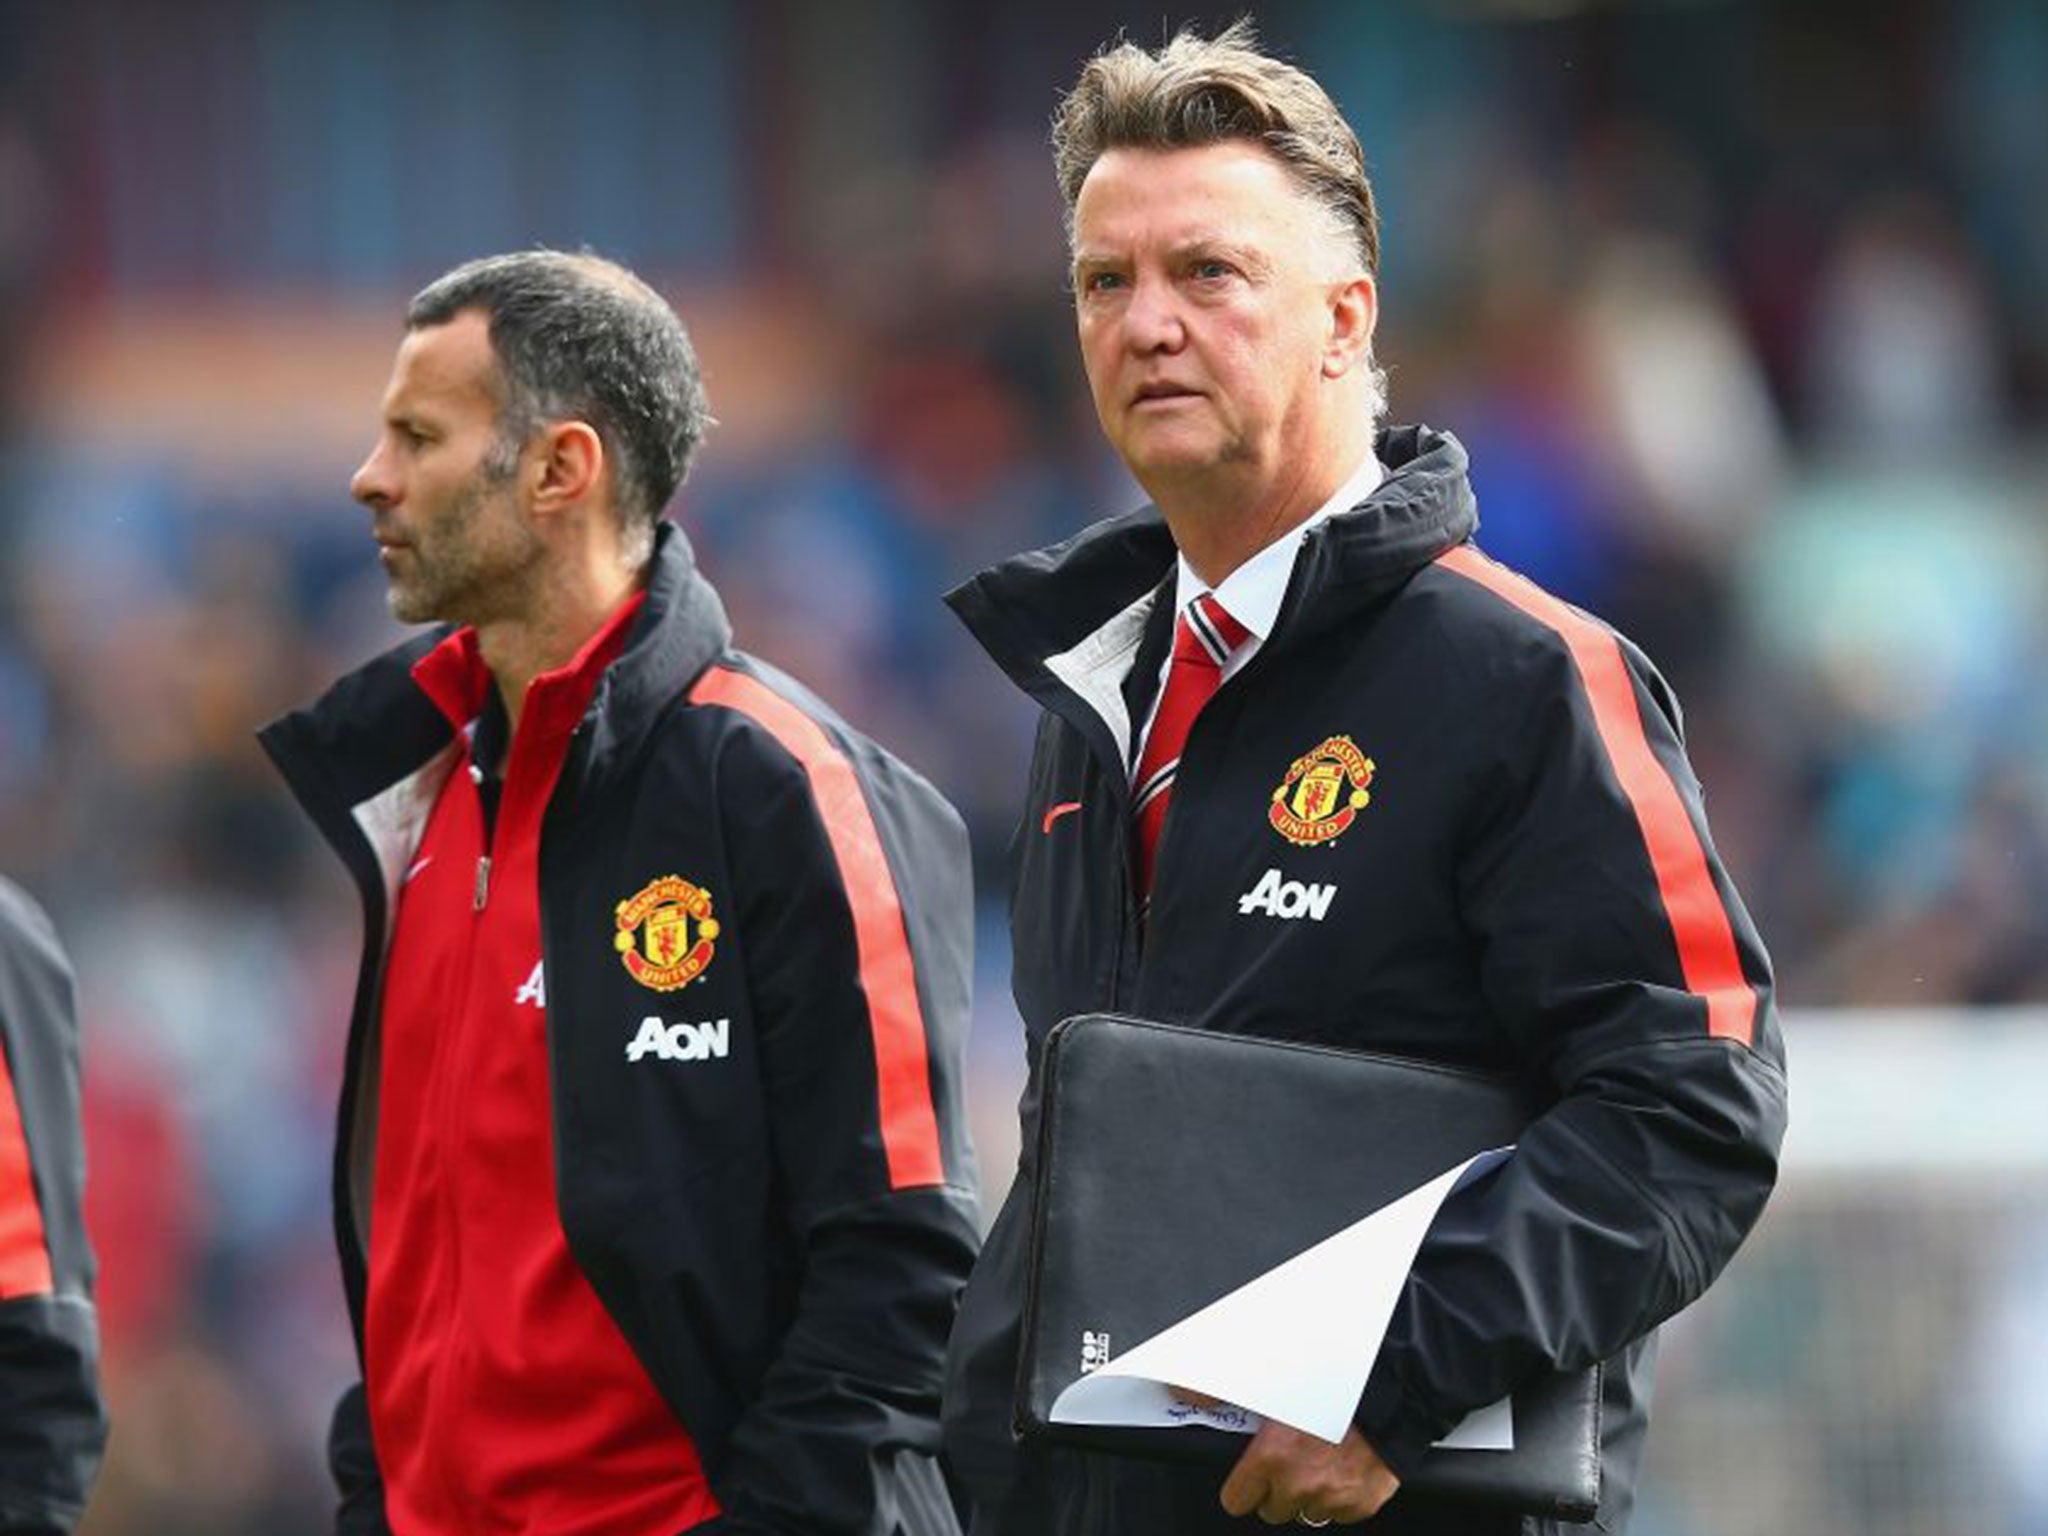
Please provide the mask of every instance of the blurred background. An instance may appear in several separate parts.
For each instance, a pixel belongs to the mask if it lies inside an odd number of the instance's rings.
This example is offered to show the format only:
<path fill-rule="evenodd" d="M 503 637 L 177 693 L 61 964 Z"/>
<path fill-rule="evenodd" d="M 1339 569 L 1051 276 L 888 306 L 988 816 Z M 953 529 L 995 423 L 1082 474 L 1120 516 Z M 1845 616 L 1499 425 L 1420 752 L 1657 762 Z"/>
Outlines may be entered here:
<path fill-rule="evenodd" d="M 1029 743 L 1030 711 L 940 608 L 936 594 L 983 563 L 1140 500 L 1097 436 L 1074 351 L 1045 121 L 1080 61 L 1121 27 L 1144 43 L 1236 9 L 893 0 L 580 0 L 56 0 L 0 5 L 0 865 L 50 905 L 82 968 L 92 1203 L 116 1433 L 91 1536 L 268 1536 L 325 1530 L 324 1416 L 352 1364 L 326 1217 L 329 1133 L 359 926 L 338 867 L 297 823 L 250 732 L 396 636 L 348 474 L 367 447 L 406 296 L 462 258 L 537 243 L 592 246 L 635 266 L 674 298 L 698 340 L 720 425 L 677 505 L 749 648 L 793 670 L 944 786 L 972 823 L 983 887 L 973 1081 L 990 1210 L 1010 1177 L 1020 1056 L 998 892 Z M 1263 37 L 1330 87 L 1365 142 L 1386 221 L 1381 348 L 1398 418 L 1453 429 L 1473 452 L 1485 547 L 1634 635 L 1677 686 L 1722 850 L 1778 960 L 1793 1043 L 1796 1131 L 1780 1200 L 1722 1285 L 1669 1332 L 1642 1536 L 2048 1531 L 2048 814 L 2048 143 L 2048 2 L 1813 3 L 1365 0 L 1254 6 Z"/>

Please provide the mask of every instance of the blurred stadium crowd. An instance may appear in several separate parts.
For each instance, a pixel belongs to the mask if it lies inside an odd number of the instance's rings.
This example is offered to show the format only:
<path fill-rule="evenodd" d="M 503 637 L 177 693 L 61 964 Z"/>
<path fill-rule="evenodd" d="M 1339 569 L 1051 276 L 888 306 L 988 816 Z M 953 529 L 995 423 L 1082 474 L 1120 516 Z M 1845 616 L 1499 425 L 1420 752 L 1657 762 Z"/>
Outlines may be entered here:
<path fill-rule="evenodd" d="M 300 829 L 252 744 L 251 729 L 392 636 L 363 520 L 343 488 L 372 420 L 404 296 L 449 263 L 493 248 L 590 243 L 658 280 L 699 336 L 719 427 L 677 508 L 750 648 L 791 668 L 940 783 L 971 820 L 984 893 L 976 1058 L 986 1182 L 1006 1181 L 1017 1058 L 999 900 L 1031 717 L 936 602 L 976 565 L 1136 499 L 1098 438 L 1075 358 L 1043 122 L 1057 90 L 1118 19 L 1149 40 L 1161 16 L 1117 7 L 774 4 L 80 3 L 0 8 L 0 345 L 10 362 L 0 436 L 0 865 L 51 905 L 84 973 L 91 1173 L 116 1439 L 90 1532 L 232 1535 L 320 1529 L 324 1416 L 349 1354 L 327 1233 L 327 1135 L 357 934 L 338 872 Z M 1398 418 L 1448 427 L 1472 450 L 1485 547 L 1634 635 L 1677 686 L 1719 837 L 1798 1006 L 2048 1002 L 2048 281 L 2048 6 L 2022 0 L 1877 5 L 1397 3 L 1257 6 L 1263 34 L 1327 81 L 1365 139 L 1387 224 L 1381 343 Z M 1893 1428 L 1909 1441 L 1925 1398 L 1901 1392 Z M 1649 1507 L 1645 1530 L 1694 1529 Z"/>

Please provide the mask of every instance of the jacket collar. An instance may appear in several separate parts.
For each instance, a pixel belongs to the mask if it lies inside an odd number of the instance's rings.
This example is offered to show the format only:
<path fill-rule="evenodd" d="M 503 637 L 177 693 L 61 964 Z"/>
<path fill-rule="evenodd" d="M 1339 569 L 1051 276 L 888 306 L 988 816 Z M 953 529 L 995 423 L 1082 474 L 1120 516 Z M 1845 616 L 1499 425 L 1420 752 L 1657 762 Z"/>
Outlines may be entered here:
<path fill-rule="evenodd" d="M 1016 684 L 1051 708 L 1078 693 L 1116 740 L 1122 703 L 1120 683 L 1143 636 L 1144 622 L 1160 590 L 1170 590 L 1178 553 L 1162 516 L 1151 506 L 1091 526 L 1058 545 L 1020 555 L 984 571 L 947 594 L 946 601 Z M 1467 474 L 1468 457 L 1454 436 L 1417 425 L 1382 428 L 1375 449 L 1386 473 L 1377 489 L 1360 506 L 1328 518 L 1304 539 L 1269 645 L 1288 647 L 1352 616 L 1477 530 L 1477 510 Z"/>
<path fill-rule="evenodd" d="M 626 635 L 622 653 L 599 681 L 589 709 L 589 774 L 596 778 L 613 762 L 633 753 L 665 712 L 731 643 L 732 629 L 718 593 L 698 569 L 687 536 L 673 524 L 660 524 L 645 602 Z"/>
<path fill-rule="evenodd" d="M 412 666 L 453 632 L 445 629 L 413 637 L 335 683 L 315 704 L 279 719 L 260 735 L 315 816 L 328 803 L 344 816 L 431 761 L 451 740 L 455 727 L 412 676 Z M 667 709 L 730 644 L 731 628 L 715 590 L 698 571 L 688 540 L 680 529 L 666 523 L 658 528 L 646 596 L 628 629 L 621 653 L 596 682 L 585 721 L 588 738 L 584 761 L 586 778 L 596 778 L 635 752 Z"/>

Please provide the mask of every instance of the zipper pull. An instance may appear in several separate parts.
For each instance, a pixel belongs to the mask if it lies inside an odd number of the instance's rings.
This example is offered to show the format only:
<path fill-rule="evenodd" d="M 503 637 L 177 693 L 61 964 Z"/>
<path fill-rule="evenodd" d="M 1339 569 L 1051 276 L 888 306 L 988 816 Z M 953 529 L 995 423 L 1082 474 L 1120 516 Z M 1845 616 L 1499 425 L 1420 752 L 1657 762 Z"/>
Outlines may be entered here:
<path fill-rule="evenodd" d="M 474 909 L 477 913 L 485 910 L 488 898 L 491 861 L 490 855 L 483 855 L 478 858 L 474 894 Z"/>

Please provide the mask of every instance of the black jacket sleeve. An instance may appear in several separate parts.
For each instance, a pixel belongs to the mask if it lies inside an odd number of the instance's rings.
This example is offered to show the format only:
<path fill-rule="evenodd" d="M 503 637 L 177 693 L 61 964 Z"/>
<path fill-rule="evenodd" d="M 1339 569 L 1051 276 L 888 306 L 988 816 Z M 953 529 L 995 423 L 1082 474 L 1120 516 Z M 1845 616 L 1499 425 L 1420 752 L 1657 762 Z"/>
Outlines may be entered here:
<path fill-rule="evenodd" d="M 1498 1399 L 1543 1367 L 1574 1369 L 1609 1358 L 1702 1294 L 1755 1222 L 1773 1185 L 1786 1117 L 1786 1086 L 1768 957 L 1708 838 L 1699 785 L 1683 755 L 1676 706 L 1647 660 L 1615 636 L 1596 676 L 1562 646 L 1532 648 L 1508 681 L 1511 700 L 1485 750 L 1491 759 L 1458 872 L 1460 902 L 1478 951 L 1485 1004 L 1527 1069 L 1555 1099 L 1497 1175 L 1448 1202 L 1423 1249 L 1356 1416 L 1362 1431 L 1400 1472 L 1465 1412 Z"/>
<path fill-rule="evenodd" d="M 51 1536 L 70 1531 L 80 1519 L 103 1453 L 108 1424 L 99 1392 L 97 1319 L 92 1300 L 94 1262 L 82 1225 L 84 1158 L 80 1117 L 77 1033 L 71 969 L 45 916 L 22 892 L 0 880 L 0 1088 L 0 1536 Z"/>
<path fill-rule="evenodd" d="M 365 1386 L 359 1381 L 346 1389 L 337 1403 L 330 1426 L 328 1453 L 330 1472 L 339 1497 L 335 1526 L 336 1536 L 392 1536 L 384 1510 L 384 1490 L 370 1428 Z"/>
<path fill-rule="evenodd" d="M 922 779 L 854 737 L 834 738 L 823 757 L 801 763 L 762 733 L 746 732 L 721 778 L 746 789 L 721 805 L 736 890 L 738 935 L 761 1051 L 778 1190 L 803 1260 L 793 1318 L 713 1482 L 726 1511 L 717 1531 L 866 1536 L 953 1531 L 951 1508 L 937 1490 L 938 1416 L 944 1345 L 980 1239 L 961 1094 L 961 1060 L 970 1006 L 972 883 L 964 829 L 950 808 Z"/>

